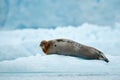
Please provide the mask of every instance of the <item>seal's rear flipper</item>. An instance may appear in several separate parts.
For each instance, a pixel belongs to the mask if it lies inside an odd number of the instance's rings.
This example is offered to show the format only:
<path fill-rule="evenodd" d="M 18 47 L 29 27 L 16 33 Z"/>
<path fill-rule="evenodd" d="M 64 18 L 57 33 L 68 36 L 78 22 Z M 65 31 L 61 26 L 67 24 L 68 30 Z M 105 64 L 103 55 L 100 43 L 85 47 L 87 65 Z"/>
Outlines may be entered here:
<path fill-rule="evenodd" d="M 104 54 L 100 54 L 99 56 L 99 60 L 103 60 L 108 63 L 109 61 L 105 56 Z"/>
<path fill-rule="evenodd" d="M 103 60 L 108 63 L 110 61 L 106 58 L 103 59 Z"/>

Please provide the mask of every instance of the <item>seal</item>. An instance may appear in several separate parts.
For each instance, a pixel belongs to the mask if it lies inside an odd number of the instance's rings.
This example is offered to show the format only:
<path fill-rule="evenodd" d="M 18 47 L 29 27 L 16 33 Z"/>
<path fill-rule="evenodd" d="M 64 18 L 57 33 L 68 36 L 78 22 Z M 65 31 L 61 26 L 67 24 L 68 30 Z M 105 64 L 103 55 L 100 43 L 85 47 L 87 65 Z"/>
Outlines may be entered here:
<path fill-rule="evenodd" d="M 87 59 L 92 59 L 103 60 L 108 63 L 109 61 L 101 51 L 95 48 L 88 46 L 82 44 L 74 41 L 73 40 L 65 39 L 53 39 L 55 40 L 50 40 L 46 41 L 48 40 L 43 40 L 40 42 L 40 46 L 44 53 L 48 55 L 51 54 L 57 54 L 62 55 L 73 56 L 82 58 Z"/>

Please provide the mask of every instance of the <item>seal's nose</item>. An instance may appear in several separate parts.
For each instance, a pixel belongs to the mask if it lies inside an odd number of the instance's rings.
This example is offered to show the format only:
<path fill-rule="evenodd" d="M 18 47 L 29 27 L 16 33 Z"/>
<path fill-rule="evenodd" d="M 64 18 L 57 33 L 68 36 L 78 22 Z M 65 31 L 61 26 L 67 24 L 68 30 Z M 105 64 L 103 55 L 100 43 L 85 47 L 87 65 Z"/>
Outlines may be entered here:
<path fill-rule="evenodd" d="M 43 45 L 41 42 L 39 46 L 42 47 Z"/>

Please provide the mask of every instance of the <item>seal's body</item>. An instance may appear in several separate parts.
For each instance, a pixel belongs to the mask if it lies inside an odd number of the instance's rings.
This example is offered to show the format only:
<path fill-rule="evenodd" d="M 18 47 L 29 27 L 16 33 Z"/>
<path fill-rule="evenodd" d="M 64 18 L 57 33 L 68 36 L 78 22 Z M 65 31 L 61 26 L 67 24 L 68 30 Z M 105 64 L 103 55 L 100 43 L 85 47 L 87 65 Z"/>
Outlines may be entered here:
<path fill-rule="evenodd" d="M 51 40 L 47 41 L 45 40 L 41 41 L 40 45 L 42 49 L 45 54 L 56 54 L 63 55 L 74 56 L 83 58 L 88 59 L 94 59 L 103 60 L 107 62 L 109 62 L 109 61 L 102 52 L 92 47 L 87 46 L 76 42 L 71 40 L 65 39 L 54 39 L 56 40 Z"/>

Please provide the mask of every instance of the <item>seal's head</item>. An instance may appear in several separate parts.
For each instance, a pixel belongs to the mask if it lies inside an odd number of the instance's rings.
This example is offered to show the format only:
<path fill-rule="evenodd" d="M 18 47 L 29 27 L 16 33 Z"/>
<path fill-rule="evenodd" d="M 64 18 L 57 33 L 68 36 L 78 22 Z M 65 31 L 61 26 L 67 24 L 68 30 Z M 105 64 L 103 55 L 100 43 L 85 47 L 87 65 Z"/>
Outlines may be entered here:
<path fill-rule="evenodd" d="M 48 41 L 45 40 L 41 41 L 40 46 L 43 50 L 47 44 L 47 42 Z"/>
<path fill-rule="evenodd" d="M 45 54 L 47 54 L 48 45 L 48 41 L 44 40 L 42 42 L 41 40 L 40 46 Z"/>
<path fill-rule="evenodd" d="M 44 41 L 41 41 L 40 46 L 42 48 L 43 52 L 47 54 L 47 50 L 48 42 L 46 40 L 42 40 Z"/>

